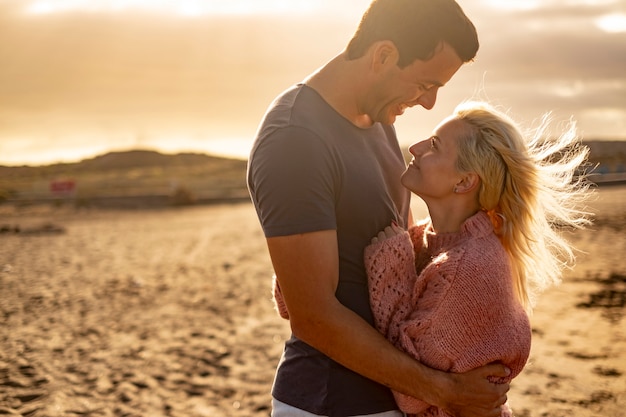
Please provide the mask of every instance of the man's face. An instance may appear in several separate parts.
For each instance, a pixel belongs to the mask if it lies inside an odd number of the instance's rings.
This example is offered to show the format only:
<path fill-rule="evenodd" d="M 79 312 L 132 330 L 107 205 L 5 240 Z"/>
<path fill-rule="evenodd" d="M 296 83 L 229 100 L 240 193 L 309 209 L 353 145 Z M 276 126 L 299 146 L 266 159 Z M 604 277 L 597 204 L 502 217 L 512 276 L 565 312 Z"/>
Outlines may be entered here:
<path fill-rule="evenodd" d="M 398 67 L 395 62 L 389 62 L 385 68 L 380 74 L 378 80 L 373 87 L 366 106 L 365 111 L 373 121 L 385 124 L 393 124 L 398 116 L 403 114 L 406 109 L 416 105 L 420 105 L 429 111 L 435 105 L 438 89 L 445 85 L 459 69 L 463 63 L 452 47 L 445 43 L 429 61 L 416 60 L 411 64 L 403 68 Z"/>

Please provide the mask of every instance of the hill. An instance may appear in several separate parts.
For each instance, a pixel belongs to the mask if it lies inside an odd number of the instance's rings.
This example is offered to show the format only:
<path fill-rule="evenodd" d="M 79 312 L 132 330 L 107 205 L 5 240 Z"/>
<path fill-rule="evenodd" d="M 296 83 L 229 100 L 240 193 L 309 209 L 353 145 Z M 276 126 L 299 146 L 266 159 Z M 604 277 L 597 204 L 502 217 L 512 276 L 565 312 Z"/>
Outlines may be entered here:
<path fill-rule="evenodd" d="M 590 161 L 595 164 L 598 164 L 598 168 L 601 173 L 621 173 L 626 172 L 626 140 L 622 141 L 603 141 L 598 140 L 594 141 L 588 141 L 584 143 L 590 148 Z"/>
<path fill-rule="evenodd" d="M 248 196 L 245 181 L 246 161 L 218 157 L 196 153 L 185 153 L 169 155 L 147 150 L 133 150 L 121 152 L 112 152 L 76 163 L 68 163 L 40 166 L 0 167 L 0 199 L 26 204 L 50 201 L 59 202 L 70 201 L 83 206 L 113 206 L 136 207 L 246 200 Z"/>
<path fill-rule="evenodd" d="M 169 155 L 149 150 L 133 150 L 120 152 L 112 152 L 76 163 L 68 163 L 40 166 L 0 167 L 0 201 L 27 204 L 50 202 L 58 204 L 69 202 L 78 206 L 117 207 L 160 207 L 164 206 L 221 202 L 249 201 L 245 178 L 247 161 L 219 157 L 198 153 L 184 153 Z M 590 150 L 590 162 L 597 174 L 592 179 L 600 184 L 626 182 L 626 141 L 585 141 Z"/>

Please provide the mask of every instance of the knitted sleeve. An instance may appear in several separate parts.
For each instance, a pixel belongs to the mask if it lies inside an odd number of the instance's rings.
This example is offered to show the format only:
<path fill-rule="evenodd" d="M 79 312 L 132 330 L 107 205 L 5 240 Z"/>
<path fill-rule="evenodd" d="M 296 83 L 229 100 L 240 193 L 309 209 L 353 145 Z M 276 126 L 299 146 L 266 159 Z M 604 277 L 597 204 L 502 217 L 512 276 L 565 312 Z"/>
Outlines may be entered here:
<path fill-rule="evenodd" d="M 272 280 L 272 289 L 274 306 L 276 310 L 283 319 L 289 319 L 289 314 L 285 303 L 282 294 L 279 283 L 277 279 L 276 275 L 273 275 Z"/>
<path fill-rule="evenodd" d="M 417 277 L 415 272 L 413 247 L 410 241 L 408 231 L 388 239 L 368 246 L 365 250 L 365 264 L 368 280 L 370 303 L 374 316 L 376 328 L 389 339 L 393 342 L 398 339 L 399 331 L 398 324 L 410 314 L 410 295 L 414 282 Z"/>
<path fill-rule="evenodd" d="M 450 285 L 446 295 L 441 299 L 439 307 L 431 323 L 432 339 L 438 343 L 434 348 L 444 354 L 451 365 L 450 372 L 464 372 L 492 362 L 501 362 L 511 369 L 511 375 L 497 382 L 508 382 L 521 372 L 528 358 L 531 341 L 531 329 L 528 317 L 524 309 L 517 301 L 513 290 L 510 267 L 504 250 L 497 245 L 490 246 L 485 243 L 482 248 L 471 247 L 463 254 L 454 273 L 454 285 Z"/>
<path fill-rule="evenodd" d="M 409 236 L 414 248 L 414 252 L 417 254 L 423 249 L 424 243 L 424 230 L 430 223 L 428 219 L 423 219 L 408 229 Z"/>
<path fill-rule="evenodd" d="M 393 344 L 400 349 L 404 350 L 400 340 L 402 323 L 409 319 L 412 310 L 411 299 L 417 277 L 415 270 L 415 262 L 414 253 L 409 234 L 407 232 L 366 247 L 365 252 L 365 263 L 368 280 L 371 307 L 374 315 L 376 328 Z M 429 404 L 417 399 L 398 392 L 392 392 L 401 411 L 412 413 L 418 413 L 430 408 Z M 419 352 L 414 351 L 409 353 L 416 359 L 420 361 Z"/>

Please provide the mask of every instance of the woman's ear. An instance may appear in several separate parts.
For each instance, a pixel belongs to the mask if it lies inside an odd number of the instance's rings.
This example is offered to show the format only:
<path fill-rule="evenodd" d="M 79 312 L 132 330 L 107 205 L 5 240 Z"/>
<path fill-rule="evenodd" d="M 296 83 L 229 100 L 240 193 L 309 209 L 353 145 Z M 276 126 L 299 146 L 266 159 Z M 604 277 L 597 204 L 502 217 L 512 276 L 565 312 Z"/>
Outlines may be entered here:
<path fill-rule="evenodd" d="M 459 182 L 455 183 L 454 192 L 457 193 L 467 193 L 477 189 L 480 184 L 480 178 L 477 173 L 472 172 L 468 172 L 463 174 Z"/>

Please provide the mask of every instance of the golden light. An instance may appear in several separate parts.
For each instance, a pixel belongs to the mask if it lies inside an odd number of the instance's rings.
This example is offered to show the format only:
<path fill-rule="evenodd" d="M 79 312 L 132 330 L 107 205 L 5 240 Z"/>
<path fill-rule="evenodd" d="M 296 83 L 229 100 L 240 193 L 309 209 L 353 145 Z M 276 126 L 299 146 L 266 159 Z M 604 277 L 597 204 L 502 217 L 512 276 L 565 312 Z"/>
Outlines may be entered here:
<path fill-rule="evenodd" d="M 504 1 L 500 0 L 487 0 L 486 3 L 490 6 L 494 8 L 501 9 L 514 10 L 530 10 L 538 8 L 542 5 L 542 1 L 538 0 L 508 0 Z"/>
<path fill-rule="evenodd" d="M 34 0 L 25 4 L 24 9 L 28 14 L 36 15 L 73 12 L 104 13 L 112 13 L 128 11 L 141 11 L 158 13 L 173 14 L 184 16 L 223 15 L 298 14 L 309 14 L 319 9 L 322 2 L 314 0 L 190 0 Z"/>
<path fill-rule="evenodd" d="M 614 14 L 606 15 L 600 18 L 595 21 L 596 25 L 602 30 L 606 32 L 613 33 L 621 33 L 626 32 L 626 14 L 621 14 L 618 13 Z"/>

